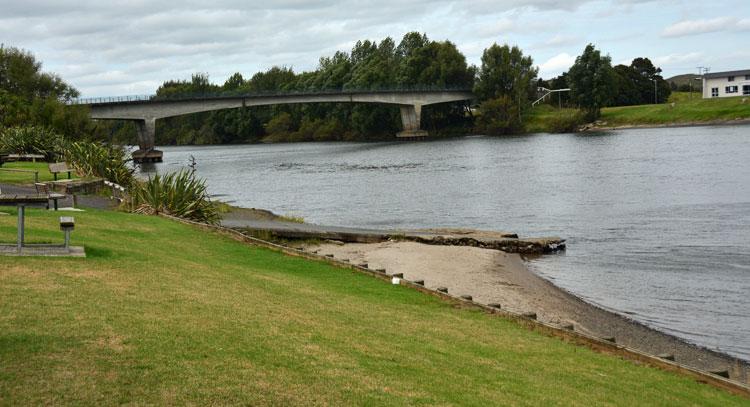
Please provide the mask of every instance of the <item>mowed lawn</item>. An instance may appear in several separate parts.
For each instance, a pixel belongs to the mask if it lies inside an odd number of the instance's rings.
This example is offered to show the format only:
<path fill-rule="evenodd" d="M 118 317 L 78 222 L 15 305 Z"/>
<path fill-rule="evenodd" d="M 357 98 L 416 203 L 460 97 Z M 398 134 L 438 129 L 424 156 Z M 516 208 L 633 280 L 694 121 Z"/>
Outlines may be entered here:
<path fill-rule="evenodd" d="M 650 104 L 634 106 L 611 107 L 603 108 L 599 120 L 606 123 L 605 127 L 631 126 L 669 125 L 691 124 L 716 121 L 729 121 L 739 119 L 750 119 L 750 98 L 746 97 L 719 98 L 713 99 L 701 99 L 699 94 L 693 93 L 692 99 L 687 92 L 673 92 L 670 98 L 670 103 L 660 104 Z M 550 132 L 553 122 L 575 114 L 575 110 L 567 108 L 560 109 L 548 104 L 542 104 L 533 108 L 526 120 L 525 127 L 528 132 Z"/>
<path fill-rule="evenodd" d="M 612 126 L 626 125 L 671 124 L 725 120 L 746 119 L 750 118 L 750 98 L 737 97 L 727 98 L 703 99 L 695 93 L 692 100 L 685 93 L 675 92 L 670 98 L 670 103 L 633 106 L 613 107 L 602 109 L 601 120 Z"/>
<path fill-rule="evenodd" d="M 87 259 L 20 258 L 0 257 L 0 405 L 55 404 L 123 404 L 398 405 L 411 404 L 448 405 L 740 405 L 749 401 L 684 377 L 602 354 L 527 330 L 514 323 L 347 270 L 242 244 L 221 235 L 157 217 L 91 210 L 77 214 L 73 243 L 86 245 Z M 62 238 L 56 223 L 59 212 L 28 210 L 28 236 L 31 241 L 58 241 Z M 11 243 L 15 237 L 15 211 L 0 217 L 0 240 Z"/>
<path fill-rule="evenodd" d="M 0 168 L 0 183 L 15 184 L 22 184 L 33 185 L 35 181 L 34 173 L 29 171 L 38 171 L 38 176 L 39 182 L 44 182 L 53 181 L 54 177 L 52 173 L 49 172 L 48 163 L 44 162 L 9 162 L 3 164 Z M 67 173 L 58 174 L 58 180 L 67 179 Z M 74 179 L 77 177 L 73 171 L 70 176 Z M 25 171 L 7 171 L 3 169 L 23 170 Z"/>

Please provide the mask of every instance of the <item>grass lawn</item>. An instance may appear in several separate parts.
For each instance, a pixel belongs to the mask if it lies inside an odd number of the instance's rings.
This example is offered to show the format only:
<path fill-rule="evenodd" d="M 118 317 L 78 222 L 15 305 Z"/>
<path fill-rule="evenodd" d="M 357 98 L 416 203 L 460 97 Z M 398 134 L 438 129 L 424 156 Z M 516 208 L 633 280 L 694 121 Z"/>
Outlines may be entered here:
<path fill-rule="evenodd" d="M 749 405 L 749 401 L 687 378 L 601 354 L 532 332 L 511 322 L 347 270 L 244 245 L 217 234 L 156 217 L 92 210 L 77 214 L 73 244 L 84 244 L 88 259 L 19 258 L 0 257 L 0 404 L 152 404 L 395 405 L 414 404 L 447 405 Z M 29 209 L 28 236 L 31 241 L 59 241 L 62 237 L 55 222 L 59 213 Z M 15 216 L 0 216 L 0 240 L 10 242 L 15 238 Z"/>
<path fill-rule="evenodd" d="M 10 162 L 4 163 L 0 169 L 0 183 L 15 184 L 34 184 L 34 174 L 32 173 L 9 171 L 3 171 L 3 169 L 18 169 L 38 171 L 39 175 L 39 182 L 45 182 L 54 180 L 53 174 L 50 173 L 48 167 L 48 163 L 44 162 Z M 58 179 L 67 179 L 67 173 L 58 174 Z M 71 173 L 73 179 L 76 178 L 75 173 Z"/>
<path fill-rule="evenodd" d="M 703 99 L 695 92 L 691 100 L 688 92 L 673 92 L 670 98 L 670 103 L 663 104 L 616 107 L 611 107 L 602 109 L 601 121 L 606 122 L 608 126 L 651 125 L 658 125 L 716 121 L 742 119 L 750 119 L 750 99 L 742 104 L 743 97 Z M 548 105 L 541 105 L 533 108 L 527 120 L 526 127 L 528 132 L 548 132 L 550 127 L 550 121 L 562 115 L 570 115 L 574 109 L 558 109 Z"/>

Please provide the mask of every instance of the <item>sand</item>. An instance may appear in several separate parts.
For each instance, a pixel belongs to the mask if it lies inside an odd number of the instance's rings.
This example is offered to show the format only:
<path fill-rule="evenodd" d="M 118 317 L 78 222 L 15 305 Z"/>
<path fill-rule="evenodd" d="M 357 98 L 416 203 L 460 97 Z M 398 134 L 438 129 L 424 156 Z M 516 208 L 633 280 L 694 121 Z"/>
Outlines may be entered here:
<path fill-rule="evenodd" d="M 583 332 L 600 337 L 615 337 L 618 343 L 654 355 L 667 353 L 674 355 L 677 362 L 703 370 L 728 370 L 731 379 L 747 384 L 750 363 L 688 343 L 682 340 L 647 327 L 624 316 L 599 308 L 580 299 L 527 269 L 521 257 L 517 254 L 505 253 L 501 251 L 473 247 L 428 245 L 414 242 L 388 241 L 380 243 L 361 244 L 353 243 L 342 244 L 328 243 L 307 247 L 321 254 L 333 254 L 336 259 L 346 259 L 355 264 L 365 262 L 373 269 L 384 268 L 388 274 L 403 273 L 406 280 L 424 280 L 427 288 L 447 287 L 452 295 L 471 295 L 475 301 L 486 304 L 499 303 L 505 309 L 515 312 L 536 312 L 538 320 L 557 325 L 573 324 L 576 331 Z"/>

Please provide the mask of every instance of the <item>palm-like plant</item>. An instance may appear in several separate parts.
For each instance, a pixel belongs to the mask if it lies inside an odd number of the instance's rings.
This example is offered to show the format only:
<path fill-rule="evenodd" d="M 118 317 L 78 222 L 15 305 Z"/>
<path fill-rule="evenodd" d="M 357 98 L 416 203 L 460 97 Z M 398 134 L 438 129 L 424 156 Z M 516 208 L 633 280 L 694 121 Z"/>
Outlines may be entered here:
<path fill-rule="evenodd" d="M 162 213 L 182 218 L 213 224 L 219 223 L 219 213 L 214 203 L 210 201 L 204 180 L 195 178 L 189 170 L 176 171 L 162 176 L 158 174 L 150 177 L 147 181 L 136 184 L 132 190 L 131 197 L 134 212 L 148 214 L 157 214 Z"/>
<path fill-rule="evenodd" d="M 105 145 L 91 142 L 73 142 L 68 145 L 64 151 L 65 158 L 76 170 L 80 174 L 86 176 L 100 177 L 112 182 L 128 187 L 132 185 L 134 181 L 134 168 L 129 165 L 129 159 L 125 150 L 118 146 Z"/>

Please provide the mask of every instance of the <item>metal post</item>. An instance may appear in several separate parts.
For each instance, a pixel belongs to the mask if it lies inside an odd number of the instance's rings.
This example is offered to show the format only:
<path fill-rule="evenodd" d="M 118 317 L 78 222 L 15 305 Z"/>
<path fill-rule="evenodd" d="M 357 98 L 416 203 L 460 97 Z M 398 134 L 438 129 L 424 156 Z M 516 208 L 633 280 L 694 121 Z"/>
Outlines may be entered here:
<path fill-rule="evenodd" d="M 17 252 L 21 252 L 23 247 L 24 239 L 24 224 L 25 208 L 24 204 L 17 204 L 18 212 L 17 236 Z"/>

